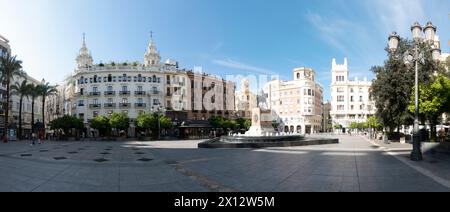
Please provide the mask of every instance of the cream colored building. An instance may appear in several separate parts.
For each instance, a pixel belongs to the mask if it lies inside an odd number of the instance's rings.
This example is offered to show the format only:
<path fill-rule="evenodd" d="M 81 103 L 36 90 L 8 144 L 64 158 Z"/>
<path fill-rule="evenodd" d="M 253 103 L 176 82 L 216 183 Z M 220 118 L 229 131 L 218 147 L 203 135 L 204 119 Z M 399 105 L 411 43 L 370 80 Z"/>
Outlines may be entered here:
<path fill-rule="evenodd" d="M 16 136 L 19 125 L 20 98 L 20 97 L 16 95 L 11 95 L 10 100 L 10 109 L 8 121 L 11 129 L 16 130 Z M 31 120 L 32 105 L 31 98 L 24 97 L 22 105 L 22 127 L 24 136 L 31 133 Z M 6 86 L 0 83 L 0 99 L 1 103 L 0 118 L 0 128 L 1 134 L 3 134 L 5 115 L 5 111 L 4 111 L 6 100 Z M 35 99 L 34 114 L 35 123 L 42 121 L 42 105 L 41 98 Z M 0 56 L 1 56 L 7 53 L 11 53 L 11 48 L 9 44 L 9 40 L 0 35 Z M 20 84 L 26 79 L 29 84 L 31 83 L 37 85 L 41 82 L 27 75 L 25 78 L 15 77 L 11 84 L 11 85 Z"/>
<path fill-rule="evenodd" d="M 244 77 L 241 81 L 241 91 L 236 92 L 235 97 L 235 108 L 237 113 L 241 118 L 250 119 L 252 118 L 252 110 L 257 107 L 257 95 L 250 91 L 250 83 L 248 79 Z"/>
<path fill-rule="evenodd" d="M 322 129 L 322 111 L 323 89 L 315 80 L 315 71 L 310 68 L 298 68 L 293 71 L 294 80 L 286 82 L 279 80 L 271 81 L 265 86 L 264 91 L 267 95 L 267 100 L 268 106 L 272 111 L 273 118 L 279 125 L 278 131 L 285 132 L 297 132 L 303 134 L 319 133 Z"/>
<path fill-rule="evenodd" d="M 332 76 L 331 93 L 332 97 L 331 106 L 331 114 L 334 126 L 338 124 L 342 125 L 344 131 L 347 131 L 353 121 L 354 122 L 362 123 L 367 121 L 368 117 L 373 116 L 376 111 L 374 102 L 370 98 L 370 88 L 372 83 L 366 79 L 359 81 L 356 77 L 353 81 L 349 79 L 348 61 L 346 57 L 344 60 L 344 64 L 337 64 L 334 58 L 332 62 Z"/>

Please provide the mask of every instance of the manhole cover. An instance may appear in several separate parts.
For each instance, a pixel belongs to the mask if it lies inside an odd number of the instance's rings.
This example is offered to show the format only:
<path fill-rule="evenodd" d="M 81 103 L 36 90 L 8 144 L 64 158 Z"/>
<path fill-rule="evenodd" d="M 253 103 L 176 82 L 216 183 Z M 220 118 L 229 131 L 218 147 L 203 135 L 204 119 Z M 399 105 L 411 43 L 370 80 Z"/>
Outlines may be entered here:
<path fill-rule="evenodd" d="M 78 152 L 68 152 L 68 154 L 78 154 Z"/>
<path fill-rule="evenodd" d="M 103 149 L 106 151 L 112 151 L 112 149 Z"/>
<path fill-rule="evenodd" d="M 49 152 L 49 150 L 40 150 L 40 152 Z"/>
<path fill-rule="evenodd" d="M 107 159 L 101 158 L 99 159 L 97 159 L 93 160 L 93 161 L 101 163 L 104 162 L 109 161 Z"/>
<path fill-rule="evenodd" d="M 134 154 L 138 155 L 142 155 L 146 153 L 141 152 L 137 152 Z"/>
<path fill-rule="evenodd" d="M 65 157 L 54 157 L 55 160 L 64 160 L 68 158 Z"/>
<path fill-rule="evenodd" d="M 154 159 L 144 158 L 140 158 L 142 159 L 138 159 L 138 161 L 147 162 L 151 161 Z"/>
<path fill-rule="evenodd" d="M 28 157 L 32 156 L 32 154 L 21 154 L 21 157 Z"/>
<path fill-rule="evenodd" d="M 103 152 L 99 154 L 106 155 L 110 155 L 112 153 L 107 152 Z"/>

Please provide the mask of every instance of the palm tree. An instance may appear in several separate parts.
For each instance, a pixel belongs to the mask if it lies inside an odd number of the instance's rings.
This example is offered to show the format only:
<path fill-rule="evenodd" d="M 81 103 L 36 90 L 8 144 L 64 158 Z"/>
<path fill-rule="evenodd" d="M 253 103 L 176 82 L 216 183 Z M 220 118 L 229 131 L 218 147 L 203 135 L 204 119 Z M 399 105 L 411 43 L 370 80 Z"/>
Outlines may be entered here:
<path fill-rule="evenodd" d="M 9 52 L 1 57 L 0 58 L 0 82 L 5 84 L 6 86 L 6 97 L 5 122 L 4 120 L 5 126 L 3 134 L 3 138 L 5 143 L 8 142 L 7 136 L 8 128 L 8 122 L 10 106 L 9 104 L 10 98 L 10 89 L 11 83 L 14 79 L 14 77 L 23 75 L 23 71 L 21 70 L 22 66 L 22 61 L 16 59 L 16 56 L 12 56 Z"/>
<path fill-rule="evenodd" d="M 32 108 L 31 115 L 31 125 L 32 133 L 36 132 L 35 131 L 35 127 L 34 120 L 35 122 L 34 115 L 34 108 L 35 110 L 34 104 L 35 106 L 35 101 L 40 95 L 38 88 L 39 87 L 33 84 L 29 84 L 29 97 L 31 97 L 32 104 L 31 107 Z"/>
<path fill-rule="evenodd" d="M 45 106 L 46 98 L 50 96 L 56 95 L 58 91 L 57 92 L 56 86 L 52 86 L 47 82 L 43 79 L 41 84 L 37 87 L 39 87 L 38 90 L 41 97 L 42 105 L 42 120 L 44 132 L 44 137 L 45 135 Z"/>
<path fill-rule="evenodd" d="M 16 95 L 19 96 L 19 103 L 20 107 L 19 112 L 19 126 L 18 135 L 19 141 L 22 137 L 22 114 L 23 100 L 25 96 L 28 100 L 29 93 L 29 89 L 30 87 L 28 83 L 27 85 L 27 79 L 26 79 L 21 82 L 22 83 L 16 82 L 15 85 L 11 85 L 12 95 Z"/>

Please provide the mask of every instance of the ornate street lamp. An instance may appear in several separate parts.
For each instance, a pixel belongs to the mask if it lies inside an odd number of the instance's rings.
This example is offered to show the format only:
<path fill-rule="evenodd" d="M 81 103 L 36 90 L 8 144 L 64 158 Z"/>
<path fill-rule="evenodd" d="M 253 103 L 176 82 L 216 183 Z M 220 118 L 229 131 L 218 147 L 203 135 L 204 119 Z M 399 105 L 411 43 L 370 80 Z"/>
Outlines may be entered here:
<path fill-rule="evenodd" d="M 419 62 L 423 64 L 425 59 L 424 56 L 425 52 L 420 48 L 420 44 L 427 42 L 432 45 L 437 27 L 433 26 L 431 22 L 428 22 L 424 29 L 422 28 L 418 22 L 415 22 L 413 26 L 411 27 L 411 31 L 413 36 L 414 44 L 413 52 L 407 51 L 403 57 L 405 64 L 415 63 L 415 115 L 413 137 L 413 150 L 411 154 L 411 160 L 415 161 L 419 161 L 423 159 L 422 157 L 421 146 L 419 131 L 419 81 L 418 68 Z M 398 48 L 400 38 L 395 31 L 389 37 L 389 50 L 394 54 Z M 433 59 L 435 62 L 439 61 L 441 50 L 433 46 L 433 49 L 431 51 Z M 423 38 L 423 31 L 425 34 L 425 41 Z M 400 59 L 396 58 L 394 55 L 394 59 Z"/>

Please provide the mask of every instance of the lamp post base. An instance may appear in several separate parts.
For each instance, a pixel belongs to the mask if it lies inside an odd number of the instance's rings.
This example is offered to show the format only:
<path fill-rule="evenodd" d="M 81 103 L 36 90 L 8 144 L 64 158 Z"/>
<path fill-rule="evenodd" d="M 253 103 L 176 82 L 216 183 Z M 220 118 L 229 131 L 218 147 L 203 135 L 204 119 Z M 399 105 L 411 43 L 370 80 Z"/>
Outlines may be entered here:
<path fill-rule="evenodd" d="M 413 137 L 413 150 L 411 154 L 411 160 L 414 161 L 422 161 L 423 159 L 422 153 L 421 150 L 421 144 L 419 138 L 420 140 L 420 135 L 416 134 L 414 134 Z"/>

